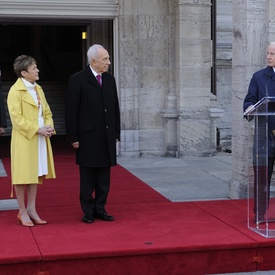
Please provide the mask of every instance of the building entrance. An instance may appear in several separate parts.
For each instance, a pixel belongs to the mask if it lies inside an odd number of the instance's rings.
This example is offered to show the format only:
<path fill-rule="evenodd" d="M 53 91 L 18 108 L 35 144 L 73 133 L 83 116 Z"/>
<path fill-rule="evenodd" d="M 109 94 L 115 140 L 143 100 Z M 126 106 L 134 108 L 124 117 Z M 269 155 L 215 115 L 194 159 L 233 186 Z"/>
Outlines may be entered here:
<path fill-rule="evenodd" d="M 4 98 L 6 99 L 9 88 L 14 83 L 17 78 L 13 70 L 13 63 L 15 58 L 22 54 L 31 55 L 36 59 L 39 70 L 39 74 L 40 78 L 38 82 L 43 88 L 53 113 L 56 131 L 58 135 L 62 135 L 66 134 L 65 130 L 64 115 L 64 104 L 66 88 L 68 81 L 70 75 L 84 68 L 87 64 L 86 51 L 91 44 L 102 44 L 109 51 L 112 59 L 113 37 L 112 20 L 93 20 L 89 22 L 71 24 L 67 22 L 62 24 L 42 23 L 20 23 L 15 24 L 6 22 L 0 26 L 0 35 L 1 39 L 0 50 L 0 56 L 1 78 L 3 89 Z M 10 121 L 8 124 L 7 134 L 10 134 L 11 126 Z"/>

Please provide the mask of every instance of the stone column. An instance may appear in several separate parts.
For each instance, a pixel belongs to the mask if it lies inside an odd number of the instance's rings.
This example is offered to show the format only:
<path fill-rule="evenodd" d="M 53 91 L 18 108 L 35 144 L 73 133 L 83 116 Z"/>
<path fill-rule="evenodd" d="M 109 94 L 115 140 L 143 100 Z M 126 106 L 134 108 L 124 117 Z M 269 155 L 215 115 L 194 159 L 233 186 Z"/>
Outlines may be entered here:
<path fill-rule="evenodd" d="M 177 50 L 176 54 L 177 70 L 177 93 L 179 118 L 178 121 L 178 133 L 179 137 L 178 142 L 179 152 L 179 156 L 190 155 L 208 155 L 211 150 L 210 130 L 211 126 L 210 123 L 209 108 L 215 106 L 211 106 L 211 11 L 211 0 L 179 0 L 178 6 L 177 23 Z"/>
<path fill-rule="evenodd" d="M 177 100 L 175 95 L 169 95 L 167 96 L 166 109 L 161 111 L 161 115 L 165 121 L 165 132 L 166 152 L 166 156 L 171 157 L 178 157 L 177 136 L 178 138 L 177 131 L 177 123 L 178 115 L 176 106 L 177 104 Z"/>
<path fill-rule="evenodd" d="M 121 145 L 121 155 L 166 155 L 165 130 L 165 124 L 164 120 L 161 116 L 160 112 L 167 107 L 165 105 L 168 93 L 172 96 L 175 90 L 170 83 L 170 70 L 174 67 L 170 66 L 173 55 L 170 38 L 172 36 L 174 25 L 170 23 L 173 13 L 173 5 L 177 0 L 170 1 L 164 0 L 141 1 L 139 0 L 119 0 L 120 12 L 119 19 L 120 69 L 122 130 Z"/>
<path fill-rule="evenodd" d="M 175 34 L 177 30 L 176 21 L 176 15 L 178 8 L 178 0 L 171 0 L 168 2 L 169 22 L 168 20 L 169 28 L 168 26 L 169 31 L 168 38 L 169 36 L 169 41 L 167 49 L 168 51 L 168 58 L 169 62 L 167 62 L 169 80 L 168 87 L 168 92 L 166 96 L 165 109 L 161 110 L 160 113 L 161 117 L 164 119 L 165 141 L 165 156 L 172 157 L 178 157 L 178 141 L 177 122 L 178 118 L 177 99 L 176 85 L 178 78 L 176 72 L 176 65 L 175 54 L 178 49 L 175 42 Z"/>
<path fill-rule="evenodd" d="M 140 141 L 139 124 L 139 95 L 141 74 L 139 65 L 140 55 L 139 30 L 138 1 L 121 0 L 120 2 L 119 29 L 120 57 L 120 75 L 123 76 L 120 80 L 120 102 L 122 130 L 121 133 L 121 155 L 128 156 L 139 156 L 140 152 L 139 139 Z"/>
<path fill-rule="evenodd" d="M 247 194 L 249 167 L 253 163 L 249 156 L 251 155 L 247 143 L 248 137 L 251 132 L 250 125 L 243 118 L 243 100 L 247 92 L 249 83 L 253 73 L 258 70 L 264 67 L 266 63 L 265 59 L 266 53 L 266 49 L 268 42 L 268 8 L 269 2 L 273 2 L 274 6 L 274 1 L 259 0 L 255 1 L 247 0 L 232 1 L 233 9 L 233 44 L 232 51 L 232 179 L 229 188 L 229 196 L 234 199 L 239 198 L 245 198 Z"/>
<path fill-rule="evenodd" d="M 209 109 L 210 121 L 210 148 L 213 153 L 218 149 L 217 146 L 217 128 L 216 124 L 217 120 L 223 116 L 223 110 L 216 108 L 211 108 Z"/>

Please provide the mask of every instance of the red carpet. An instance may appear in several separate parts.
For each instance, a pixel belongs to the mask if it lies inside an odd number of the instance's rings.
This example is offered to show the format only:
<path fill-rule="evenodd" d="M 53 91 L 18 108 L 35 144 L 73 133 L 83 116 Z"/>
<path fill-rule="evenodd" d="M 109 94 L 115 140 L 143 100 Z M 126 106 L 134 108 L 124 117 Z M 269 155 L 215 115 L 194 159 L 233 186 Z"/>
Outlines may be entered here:
<path fill-rule="evenodd" d="M 48 221 L 49 225 L 27 228 L 17 225 L 16 220 L 17 210 L 0 211 L 0 242 L 1 246 L 0 255 L 0 274 L 31 274 L 120 274 L 179 274 L 190 275 L 233 272 L 247 272 L 257 270 L 270 270 L 275 269 L 274 255 L 275 240 L 263 238 L 247 228 L 246 213 L 247 204 L 246 200 L 211 201 L 197 202 L 172 203 L 119 165 L 112 169 L 112 181 L 107 210 L 117 218 L 115 222 L 105 222 L 97 220 L 92 224 L 86 224 L 81 221 L 82 215 L 78 198 L 78 187 L 79 181 L 78 168 L 74 163 L 74 151 L 64 143 L 53 142 L 57 175 L 57 180 L 46 180 L 43 185 L 39 187 L 37 204 L 40 215 Z M 10 178 L 0 178 L 0 199 L 9 198 L 10 186 Z M 8 154 L 2 152 L 1 156 L 5 167 L 10 177 Z"/>

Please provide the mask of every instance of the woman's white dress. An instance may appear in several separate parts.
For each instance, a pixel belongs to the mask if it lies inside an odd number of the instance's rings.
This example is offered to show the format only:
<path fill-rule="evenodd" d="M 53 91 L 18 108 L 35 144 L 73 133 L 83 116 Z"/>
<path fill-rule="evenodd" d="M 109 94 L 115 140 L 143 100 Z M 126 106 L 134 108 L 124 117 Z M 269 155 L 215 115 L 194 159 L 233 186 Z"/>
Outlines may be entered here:
<path fill-rule="evenodd" d="M 38 176 L 48 175 L 47 149 L 46 138 L 45 136 L 39 134 L 38 137 Z M 38 100 L 37 93 L 35 90 L 36 83 L 34 84 L 31 83 L 22 78 L 23 81 L 28 91 L 34 100 L 37 106 L 38 106 Z M 44 122 L 42 105 L 41 103 L 39 107 L 38 118 L 38 124 L 39 128 L 43 127 L 44 126 Z"/>

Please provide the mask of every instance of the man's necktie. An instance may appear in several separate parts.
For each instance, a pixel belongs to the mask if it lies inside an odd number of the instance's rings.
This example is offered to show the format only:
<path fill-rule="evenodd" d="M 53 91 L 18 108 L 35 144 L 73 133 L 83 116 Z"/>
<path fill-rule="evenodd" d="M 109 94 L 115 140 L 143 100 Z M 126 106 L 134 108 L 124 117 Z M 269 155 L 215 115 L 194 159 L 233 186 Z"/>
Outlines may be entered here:
<path fill-rule="evenodd" d="M 102 85 L 101 75 L 97 75 L 96 77 L 100 86 Z"/>

